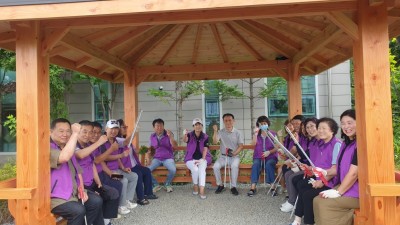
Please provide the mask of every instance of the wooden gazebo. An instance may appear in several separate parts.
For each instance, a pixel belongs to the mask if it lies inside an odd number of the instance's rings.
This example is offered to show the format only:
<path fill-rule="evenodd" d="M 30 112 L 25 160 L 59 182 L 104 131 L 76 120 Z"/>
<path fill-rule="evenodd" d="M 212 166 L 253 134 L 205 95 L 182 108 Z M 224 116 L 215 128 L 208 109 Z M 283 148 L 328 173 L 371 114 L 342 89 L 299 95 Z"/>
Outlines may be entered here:
<path fill-rule="evenodd" d="M 7 6 L 0 7 L 0 47 L 17 52 L 17 180 L 0 183 L 0 199 L 9 199 L 10 210 L 15 214 L 16 224 L 55 224 L 54 217 L 50 214 L 49 149 L 49 62 L 54 64 L 113 82 L 124 82 L 124 110 L 126 123 L 133 124 L 137 114 L 137 87 L 141 82 L 191 80 L 225 79 L 282 76 L 288 81 L 289 115 L 301 113 L 301 76 L 316 74 L 352 57 L 355 65 L 355 80 L 361 207 L 356 216 L 356 224 L 381 225 L 397 224 L 400 220 L 400 205 L 396 205 L 396 196 L 400 196 L 400 186 L 395 184 L 389 63 L 388 58 L 388 38 L 400 35 L 400 4 L 398 0 L 234 0 L 228 1 L 196 0 L 142 1 L 122 0 Z"/>

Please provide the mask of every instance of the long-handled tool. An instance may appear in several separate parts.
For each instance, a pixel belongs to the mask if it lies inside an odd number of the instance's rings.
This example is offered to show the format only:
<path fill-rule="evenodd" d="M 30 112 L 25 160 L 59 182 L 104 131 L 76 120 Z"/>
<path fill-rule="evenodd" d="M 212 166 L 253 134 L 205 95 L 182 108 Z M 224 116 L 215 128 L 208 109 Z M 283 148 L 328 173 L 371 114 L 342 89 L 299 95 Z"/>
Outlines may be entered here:
<path fill-rule="evenodd" d="M 143 110 L 141 110 L 136 121 L 135 125 L 134 130 L 130 138 L 130 140 L 128 146 L 131 146 L 133 140 L 138 126 Z"/>
<path fill-rule="evenodd" d="M 82 187 L 80 185 L 78 188 L 78 193 L 81 200 L 83 207 L 84 205 L 84 199 L 83 201 L 84 196 L 84 192 Z M 88 225 L 86 215 L 85 213 L 84 219 L 85 221 L 85 225 Z"/>

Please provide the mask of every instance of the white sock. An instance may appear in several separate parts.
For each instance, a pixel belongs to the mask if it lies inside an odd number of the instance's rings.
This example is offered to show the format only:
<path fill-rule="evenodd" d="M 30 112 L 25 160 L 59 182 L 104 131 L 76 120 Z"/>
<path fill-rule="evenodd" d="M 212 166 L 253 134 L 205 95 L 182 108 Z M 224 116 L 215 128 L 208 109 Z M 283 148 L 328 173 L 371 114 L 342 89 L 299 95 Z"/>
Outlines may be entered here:
<path fill-rule="evenodd" d="M 104 224 L 107 225 L 110 223 L 110 219 L 104 219 Z"/>

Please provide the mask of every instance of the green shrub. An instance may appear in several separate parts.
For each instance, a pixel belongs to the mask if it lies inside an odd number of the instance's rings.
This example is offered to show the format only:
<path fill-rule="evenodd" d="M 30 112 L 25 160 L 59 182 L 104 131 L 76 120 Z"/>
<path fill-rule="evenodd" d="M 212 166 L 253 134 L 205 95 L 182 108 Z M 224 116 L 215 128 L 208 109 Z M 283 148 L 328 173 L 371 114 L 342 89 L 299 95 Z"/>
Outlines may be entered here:
<path fill-rule="evenodd" d="M 11 178 L 16 177 L 16 167 L 15 162 L 9 161 L 11 162 L 7 162 L 1 169 L 0 167 L 0 181 L 6 180 Z M 0 224 L 9 223 L 13 221 L 13 219 L 8 210 L 8 205 L 6 200 L 0 200 Z"/>
<path fill-rule="evenodd" d="M 398 117 L 394 117 L 393 120 L 393 135 L 394 149 L 395 165 L 397 170 L 400 170 L 400 118 Z"/>

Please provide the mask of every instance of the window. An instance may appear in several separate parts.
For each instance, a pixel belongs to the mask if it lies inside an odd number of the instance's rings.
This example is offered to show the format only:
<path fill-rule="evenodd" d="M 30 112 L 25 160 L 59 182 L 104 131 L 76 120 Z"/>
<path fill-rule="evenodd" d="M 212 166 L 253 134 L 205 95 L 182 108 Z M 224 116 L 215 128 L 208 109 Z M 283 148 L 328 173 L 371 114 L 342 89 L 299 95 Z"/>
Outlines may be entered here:
<path fill-rule="evenodd" d="M 16 150 L 16 138 L 10 134 L 8 127 L 4 126 L 4 122 L 7 120 L 7 116 L 12 115 L 16 116 L 16 94 L 15 92 L 13 93 L 9 93 L 2 96 L 1 97 L 1 113 L 0 117 L 1 121 L 0 144 L 0 153 L 3 152 L 15 152 Z M 1 78 L 3 84 L 10 82 L 15 82 L 15 75 L 16 75 L 15 71 L 9 71 L 4 74 L 4 70 L 0 69 Z"/>
<path fill-rule="evenodd" d="M 271 97 L 268 97 L 268 115 L 271 117 L 288 117 L 288 108 L 287 85 L 279 85 L 273 93 Z M 316 105 L 315 80 L 315 76 L 304 76 L 301 78 L 302 94 L 302 107 L 303 115 L 308 116 L 316 116 Z M 268 78 L 268 82 L 274 82 L 274 79 L 282 79 L 280 78 Z"/>
<path fill-rule="evenodd" d="M 204 95 L 205 107 L 205 128 L 206 132 L 209 136 L 209 140 L 211 144 L 212 142 L 211 137 L 212 139 L 213 130 L 212 125 L 217 124 L 220 128 L 220 107 L 219 94 L 215 89 L 213 83 L 214 81 L 204 81 L 207 86 L 209 87 L 209 93 L 208 93 Z"/>

